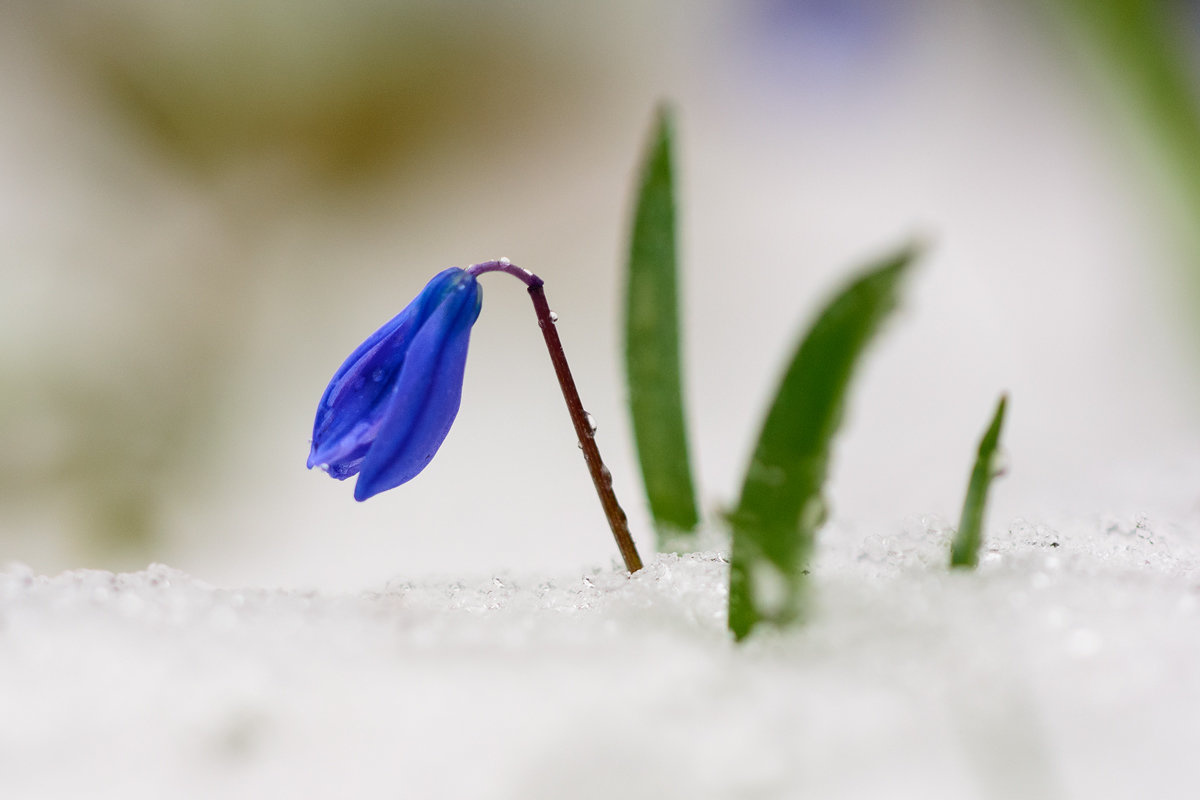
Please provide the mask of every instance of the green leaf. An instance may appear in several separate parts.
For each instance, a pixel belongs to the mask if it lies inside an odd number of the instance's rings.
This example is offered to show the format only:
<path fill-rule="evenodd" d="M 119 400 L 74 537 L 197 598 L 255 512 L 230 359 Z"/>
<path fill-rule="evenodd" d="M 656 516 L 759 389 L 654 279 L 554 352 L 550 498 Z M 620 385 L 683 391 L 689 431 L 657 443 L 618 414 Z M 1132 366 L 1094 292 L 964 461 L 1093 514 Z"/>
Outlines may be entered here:
<path fill-rule="evenodd" d="M 1004 473 L 997 465 L 997 451 L 1007 404 L 1007 395 L 1002 395 L 989 426 L 980 442 L 964 502 L 958 531 L 951 546 L 951 567 L 975 568 L 978 561 L 978 553 L 982 540 L 982 528 L 988 492 L 992 479 Z"/>
<path fill-rule="evenodd" d="M 740 640 L 762 621 L 784 626 L 802 617 L 806 570 L 817 530 L 828 513 L 822 491 L 826 477 L 832 441 L 838 429 L 854 368 L 883 321 L 897 305 L 901 282 L 919 250 L 911 244 L 874 265 L 845 288 L 825 307 L 797 348 L 766 418 L 743 484 L 739 504 L 730 517 L 733 534 L 730 586 L 729 627 Z"/>
<path fill-rule="evenodd" d="M 626 361 L 630 406 L 637 449 L 650 507 L 661 547 L 678 543 L 677 534 L 694 530 L 698 520 L 691 473 L 681 385 L 678 307 L 676 228 L 672 159 L 672 126 L 669 111 L 660 109 L 652 139 L 642 166 L 628 262 L 626 318 Z"/>

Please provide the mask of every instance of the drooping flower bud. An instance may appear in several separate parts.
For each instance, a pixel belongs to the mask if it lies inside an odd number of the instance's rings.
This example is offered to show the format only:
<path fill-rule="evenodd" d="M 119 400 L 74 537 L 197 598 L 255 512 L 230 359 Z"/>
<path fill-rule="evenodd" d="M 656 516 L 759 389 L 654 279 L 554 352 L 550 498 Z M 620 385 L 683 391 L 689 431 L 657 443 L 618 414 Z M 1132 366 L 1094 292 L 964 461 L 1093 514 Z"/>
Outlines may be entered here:
<path fill-rule="evenodd" d="M 480 312 L 482 293 L 474 274 L 452 267 L 437 274 L 408 306 L 359 346 L 335 373 L 319 403 L 307 467 L 319 467 L 340 481 L 358 474 L 354 497 L 359 501 L 407 482 L 425 468 L 443 442 L 459 409 L 470 331 Z"/>

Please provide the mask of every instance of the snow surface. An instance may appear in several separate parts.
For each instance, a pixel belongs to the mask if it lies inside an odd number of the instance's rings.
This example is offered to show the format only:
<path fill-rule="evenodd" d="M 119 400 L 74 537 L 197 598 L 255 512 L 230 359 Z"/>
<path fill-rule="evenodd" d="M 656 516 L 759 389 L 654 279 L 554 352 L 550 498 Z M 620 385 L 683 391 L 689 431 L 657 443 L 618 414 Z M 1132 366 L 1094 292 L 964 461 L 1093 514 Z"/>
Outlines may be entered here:
<path fill-rule="evenodd" d="M 47 578 L 17 564 L 0 573 L 0 798 L 375 798 L 771 798 L 1183 798 L 1197 795 L 1195 754 L 1200 746 L 1200 603 L 1196 528 L 1144 519 L 1096 519 L 1052 528 L 1019 522 L 994 533 L 976 574 L 945 570 L 949 529 L 937 519 L 921 518 L 885 535 L 834 528 L 826 529 L 813 572 L 814 611 L 807 627 L 734 645 L 724 631 L 727 562 L 719 550 L 686 556 L 659 555 L 631 579 L 614 568 L 565 577 L 486 576 L 481 579 L 390 583 L 375 593 L 341 594 L 217 588 L 159 564 L 132 575 L 78 570 Z"/>

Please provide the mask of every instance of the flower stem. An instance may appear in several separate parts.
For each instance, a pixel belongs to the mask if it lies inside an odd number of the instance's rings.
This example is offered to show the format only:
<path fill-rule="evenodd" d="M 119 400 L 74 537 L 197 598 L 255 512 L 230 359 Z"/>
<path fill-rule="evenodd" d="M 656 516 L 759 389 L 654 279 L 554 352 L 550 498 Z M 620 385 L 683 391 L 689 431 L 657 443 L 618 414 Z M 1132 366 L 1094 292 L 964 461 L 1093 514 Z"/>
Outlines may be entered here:
<path fill-rule="evenodd" d="M 632 573 L 641 569 L 643 565 L 629 531 L 627 519 L 614 493 L 611 474 L 602 461 L 595 439 L 594 424 L 583 406 L 565 356 L 552 313 L 545 297 L 542 278 L 503 259 L 485 262 L 467 268 L 467 272 L 477 276 L 486 272 L 505 272 L 523 281 L 527 287 L 573 424 L 594 485 L 627 570 Z"/>

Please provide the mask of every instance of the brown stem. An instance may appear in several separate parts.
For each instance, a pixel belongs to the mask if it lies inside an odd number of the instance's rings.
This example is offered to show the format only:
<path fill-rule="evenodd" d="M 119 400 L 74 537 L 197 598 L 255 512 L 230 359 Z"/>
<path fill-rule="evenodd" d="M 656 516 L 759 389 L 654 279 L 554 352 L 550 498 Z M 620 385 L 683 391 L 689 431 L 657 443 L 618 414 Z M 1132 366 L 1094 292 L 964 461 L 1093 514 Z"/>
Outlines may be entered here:
<path fill-rule="evenodd" d="M 506 258 L 474 265 L 467 270 L 476 275 L 491 271 L 501 271 L 510 274 L 526 283 L 563 395 L 594 485 L 627 570 L 632 573 L 641 569 L 643 565 L 629 531 L 627 519 L 614 493 L 611 474 L 604 464 L 595 441 L 594 424 L 583 406 L 565 356 L 552 313 L 546 300 L 542 280 L 532 273 L 512 265 Z"/>

